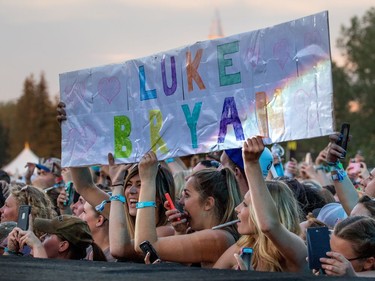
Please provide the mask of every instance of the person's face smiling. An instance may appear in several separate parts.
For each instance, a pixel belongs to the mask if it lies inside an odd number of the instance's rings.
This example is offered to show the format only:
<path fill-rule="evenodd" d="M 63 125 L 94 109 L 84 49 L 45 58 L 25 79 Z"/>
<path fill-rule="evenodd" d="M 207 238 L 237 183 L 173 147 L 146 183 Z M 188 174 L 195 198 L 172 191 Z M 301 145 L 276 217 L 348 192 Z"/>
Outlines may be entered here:
<path fill-rule="evenodd" d="M 137 212 L 136 205 L 137 201 L 138 203 L 140 189 L 141 187 L 141 181 L 139 175 L 137 174 L 128 180 L 125 186 L 125 194 L 127 205 L 129 209 L 129 214 L 134 217 L 135 217 Z"/>

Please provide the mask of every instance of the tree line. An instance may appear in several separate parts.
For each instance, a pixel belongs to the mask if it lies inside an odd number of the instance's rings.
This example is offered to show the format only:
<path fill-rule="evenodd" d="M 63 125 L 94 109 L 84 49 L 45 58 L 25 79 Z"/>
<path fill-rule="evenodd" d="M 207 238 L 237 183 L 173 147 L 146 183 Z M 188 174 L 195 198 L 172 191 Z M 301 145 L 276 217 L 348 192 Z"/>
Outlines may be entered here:
<path fill-rule="evenodd" d="M 352 17 L 349 27 L 341 26 L 340 38 L 336 42 L 345 59 L 345 65 L 339 66 L 333 63 L 332 73 L 334 94 L 333 96 L 334 114 L 336 122 L 336 129 L 339 130 L 341 123 L 346 122 L 351 123 L 351 133 L 352 137 L 348 149 L 348 158 L 354 156 L 357 151 L 361 151 L 370 167 L 375 167 L 375 151 L 372 147 L 375 143 L 375 93 L 375 8 L 371 7 L 362 17 Z M 32 74 L 24 80 L 22 96 L 15 102 L 0 103 L 0 167 L 6 164 L 11 160 L 23 149 L 25 142 L 29 143 L 32 150 L 40 157 L 60 157 L 61 151 L 61 133 L 55 117 L 58 100 L 50 100 L 47 84 L 42 73 L 38 82 Z M 313 139 L 298 141 L 298 149 L 295 155 L 299 161 L 303 159 L 304 154 L 309 151 L 316 157 L 319 152 L 327 143 L 327 136 Z"/>
<path fill-rule="evenodd" d="M 43 72 L 37 82 L 32 74 L 25 79 L 23 86 L 23 92 L 21 97 L 15 102 L 0 103 L 0 167 L 8 163 L 22 151 L 26 142 L 28 142 L 31 149 L 40 157 L 60 157 L 61 151 L 61 132 L 56 120 L 56 113 L 57 99 L 51 102 L 48 90 L 47 84 Z"/>

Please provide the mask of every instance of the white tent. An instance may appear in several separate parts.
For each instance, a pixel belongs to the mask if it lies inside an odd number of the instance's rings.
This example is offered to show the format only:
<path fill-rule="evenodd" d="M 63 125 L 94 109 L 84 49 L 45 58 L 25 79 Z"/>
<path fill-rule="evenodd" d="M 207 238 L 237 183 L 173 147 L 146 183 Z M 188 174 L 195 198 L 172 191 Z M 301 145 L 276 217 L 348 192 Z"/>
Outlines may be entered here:
<path fill-rule="evenodd" d="M 22 176 L 26 170 L 25 166 L 28 162 L 37 163 L 38 163 L 39 159 L 39 157 L 32 151 L 31 150 L 28 143 L 25 143 L 25 146 L 21 153 L 7 165 L 2 168 L 5 171 L 9 174 L 16 178 L 18 178 L 18 176 Z"/>

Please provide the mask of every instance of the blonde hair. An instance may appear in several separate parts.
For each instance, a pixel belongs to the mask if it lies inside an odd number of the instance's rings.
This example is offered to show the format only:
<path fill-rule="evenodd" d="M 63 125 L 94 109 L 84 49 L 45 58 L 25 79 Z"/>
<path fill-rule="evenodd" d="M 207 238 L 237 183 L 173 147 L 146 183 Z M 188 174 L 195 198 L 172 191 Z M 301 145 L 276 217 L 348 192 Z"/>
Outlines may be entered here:
<path fill-rule="evenodd" d="M 256 219 L 255 212 L 250 203 L 249 208 L 249 224 L 255 226 L 255 233 L 250 235 L 242 235 L 237 244 L 239 247 L 251 247 L 254 249 L 252 263 L 254 269 L 257 270 L 277 272 L 283 271 L 281 264 L 284 258 L 272 242 L 261 230 L 259 224 Z M 292 192 L 286 184 L 280 181 L 266 181 L 267 187 L 277 208 L 279 220 L 288 230 L 298 235 L 300 234 L 301 230 L 300 231 L 299 209 L 298 204 Z"/>
<path fill-rule="evenodd" d="M 15 199 L 19 205 L 17 206 L 24 205 L 31 205 L 31 215 L 33 220 L 36 218 L 42 218 L 51 219 L 57 215 L 53 208 L 52 203 L 47 194 L 44 193 L 41 189 L 28 185 L 24 185 L 16 183 L 15 184 L 11 184 L 10 193 Z M 34 231 L 39 238 L 43 233 L 41 233 Z"/>

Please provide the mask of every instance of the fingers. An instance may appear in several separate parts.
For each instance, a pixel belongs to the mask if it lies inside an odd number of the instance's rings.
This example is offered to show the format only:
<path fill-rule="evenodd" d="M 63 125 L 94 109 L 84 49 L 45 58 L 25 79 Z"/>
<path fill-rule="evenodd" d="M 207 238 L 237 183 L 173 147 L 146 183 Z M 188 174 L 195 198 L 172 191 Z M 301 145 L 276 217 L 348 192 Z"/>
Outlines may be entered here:
<path fill-rule="evenodd" d="M 239 254 L 235 253 L 234 256 L 236 260 L 238 265 L 238 269 L 241 270 L 248 270 L 244 261 Z"/>
<path fill-rule="evenodd" d="M 58 114 L 56 118 L 59 123 L 60 125 L 61 123 L 61 122 L 66 120 L 67 118 L 66 119 L 65 103 L 63 102 L 59 102 L 58 107 L 57 105 L 57 110 Z"/>
<path fill-rule="evenodd" d="M 146 256 L 145 254 L 144 263 L 147 264 L 151 264 L 150 259 L 150 252 L 147 252 Z"/>
<path fill-rule="evenodd" d="M 32 232 L 33 232 L 33 219 L 31 214 L 29 214 L 29 226 L 28 230 Z"/>
<path fill-rule="evenodd" d="M 108 153 L 108 162 L 110 166 L 115 165 L 115 162 L 114 157 L 112 153 Z"/>

